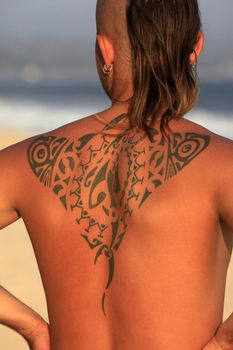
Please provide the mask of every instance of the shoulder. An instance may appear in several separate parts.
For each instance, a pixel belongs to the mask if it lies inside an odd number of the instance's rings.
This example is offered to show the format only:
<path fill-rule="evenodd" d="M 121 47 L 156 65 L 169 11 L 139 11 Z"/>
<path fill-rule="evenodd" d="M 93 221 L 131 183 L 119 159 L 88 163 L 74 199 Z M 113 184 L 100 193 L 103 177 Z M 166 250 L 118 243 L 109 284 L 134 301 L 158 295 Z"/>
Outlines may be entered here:
<path fill-rule="evenodd" d="M 228 190 L 232 191 L 232 197 L 233 195 L 233 140 L 223 137 L 219 135 L 213 134 L 212 139 L 211 156 L 211 160 L 212 166 L 218 186 L 217 186 L 221 191 Z"/>
<path fill-rule="evenodd" d="M 233 148 L 233 140 L 231 140 L 215 133 L 201 125 L 194 122 L 188 121 L 190 120 L 185 120 L 183 126 L 184 124 L 184 130 L 186 133 L 190 132 L 195 134 L 200 135 L 209 139 L 208 151 L 209 151 L 208 155 L 211 156 L 211 153 L 214 157 L 215 156 L 215 161 L 217 165 L 218 161 L 220 161 L 220 162 L 227 159 L 228 158 L 230 160 L 232 156 Z M 217 154 L 218 156 L 217 158 L 216 156 Z"/>
<path fill-rule="evenodd" d="M 59 138 L 64 138 L 72 140 L 76 140 L 88 131 L 97 129 L 95 120 L 92 115 L 87 117 L 79 119 L 73 122 L 69 123 L 57 128 L 41 133 L 36 134 L 24 139 L 21 141 L 13 144 L 4 148 L 0 149 L 0 162 L 7 162 L 13 158 L 17 161 L 21 162 L 21 160 L 25 159 L 25 154 L 30 146 L 35 140 L 44 139 L 51 137 L 58 139 Z"/>
<path fill-rule="evenodd" d="M 0 186 L 2 187 L 11 181 L 13 183 L 31 180 L 30 179 L 31 173 L 30 160 L 30 156 L 35 158 L 36 156 L 41 157 L 40 161 L 43 161 L 43 156 L 45 157 L 48 152 L 53 152 L 58 149 L 59 143 L 61 148 L 61 146 L 68 143 L 68 142 L 78 140 L 84 133 L 96 128 L 95 127 L 93 117 L 89 116 L 50 131 L 41 134 L 37 134 L 9 146 L 0 150 Z M 53 144 L 53 149 L 49 149 L 49 144 Z M 38 153 L 33 153 L 35 151 Z"/>
<path fill-rule="evenodd" d="M 191 144 L 194 149 L 196 147 L 202 150 L 201 157 L 198 157 L 197 168 L 199 172 L 201 168 L 202 176 L 209 179 L 209 183 L 213 185 L 212 189 L 216 189 L 219 188 L 220 184 L 224 184 L 227 182 L 232 181 L 233 177 L 233 141 L 225 137 L 221 136 L 198 124 L 188 120 L 184 119 L 179 121 L 172 124 L 175 131 L 179 131 L 183 136 L 186 141 Z M 185 151 L 189 151 L 186 147 Z"/>
<path fill-rule="evenodd" d="M 213 165 L 217 171 L 218 169 L 221 170 L 223 176 L 226 176 L 228 172 L 231 172 L 231 175 L 233 175 L 233 140 L 230 139 L 217 134 L 212 132 L 205 128 L 201 127 L 200 128 L 201 132 L 207 135 L 210 139 L 210 144 L 208 156 L 210 161 Z"/>
<path fill-rule="evenodd" d="M 214 133 L 203 127 L 197 124 L 192 123 L 192 128 L 194 128 L 198 134 L 204 135 L 208 136 L 210 141 L 207 149 L 205 153 L 205 158 L 203 158 L 202 176 L 203 178 L 205 174 L 212 189 L 212 194 L 217 211 L 220 219 L 227 224 L 227 225 L 233 232 L 233 200 L 232 202 L 233 194 L 233 140 L 227 138 Z"/>
<path fill-rule="evenodd" d="M 71 139 L 77 139 L 84 134 L 89 132 L 93 132 L 97 131 L 98 128 L 99 130 L 99 124 L 92 114 L 89 116 L 78 119 L 75 121 L 64 125 L 60 127 L 53 130 L 49 131 L 43 135 L 57 135 L 55 136 L 60 137 L 64 136 Z"/>
<path fill-rule="evenodd" d="M 211 168 L 214 176 L 215 182 L 215 188 L 214 195 L 216 206 L 219 216 L 220 220 L 224 222 L 231 230 L 232 234 L 233 232 L 233 173 L 233 141 L 224 137 L 217 135 L 213 135 L 213 143 L 211 157 L 211 161 L 212 165 Z"/>

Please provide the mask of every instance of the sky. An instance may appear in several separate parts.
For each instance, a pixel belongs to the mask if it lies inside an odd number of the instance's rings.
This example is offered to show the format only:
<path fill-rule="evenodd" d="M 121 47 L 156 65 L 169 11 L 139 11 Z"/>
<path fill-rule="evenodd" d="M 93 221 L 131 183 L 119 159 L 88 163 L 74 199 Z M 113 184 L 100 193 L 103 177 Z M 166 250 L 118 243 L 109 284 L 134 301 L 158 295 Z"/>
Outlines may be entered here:
<path fill-rule="evenodd" d="M 89 81 L 97 79 L 94 56 L 95 32 L 95 0 L 19 0 L 0 0 L 0 82 L 17 79 L 20 77 L 26 81 L 36 82 L 45 77 L 54 81 L 59 80 L 70 81 L 79 79 Z M 199 0 L 202 16 L 203 27 L 205 35 L 205 47 L 199 63 L 199 74 L 203 80 L 210 81 L 228 80 L 233 81 L 233 23 L 232 19 L 233 9 L 233 0 Z"/>

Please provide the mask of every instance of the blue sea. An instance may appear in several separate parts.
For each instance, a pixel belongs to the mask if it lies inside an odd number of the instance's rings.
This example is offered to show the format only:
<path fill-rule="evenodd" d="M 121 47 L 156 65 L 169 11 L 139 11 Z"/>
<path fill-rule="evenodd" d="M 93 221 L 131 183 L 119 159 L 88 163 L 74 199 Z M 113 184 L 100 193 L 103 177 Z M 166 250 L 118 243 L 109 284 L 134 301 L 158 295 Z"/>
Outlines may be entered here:
<path fill-rule="evenodd" d="M 10 128 L 18 130 L 23 130 L 38 133 L 54 129 L 62 125 L 107 108 L 110 104 L 100 85 L 96 84 L 82 85 L 68 85 L 56 86 L 45 84 L 47 85 L 0 86 L 0 128 Z M 220 135 L 233 139 L 233 83 L 220 83 L 216 84 L 210 83 L 201 85 L 200 95 L 198 103 L 195 109 L 190 113 L 186 117 Z"/>

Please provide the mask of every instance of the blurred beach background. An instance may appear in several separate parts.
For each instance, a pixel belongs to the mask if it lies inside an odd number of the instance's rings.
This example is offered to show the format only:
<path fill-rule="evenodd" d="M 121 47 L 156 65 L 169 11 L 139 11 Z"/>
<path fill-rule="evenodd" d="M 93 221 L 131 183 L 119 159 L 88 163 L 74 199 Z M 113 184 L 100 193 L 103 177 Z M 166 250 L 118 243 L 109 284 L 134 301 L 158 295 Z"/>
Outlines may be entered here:
<path fill-rule="evenodd" d="M 100 85 L 95 66 L 95 1 L 85 0 L 59 0 L 53 1 L 37 0 L 0 0 L 0 149 L 25 138 L 52 129 L 106 108 L 109 102 Z M 233 140 L 233 24 L 232 20 L 233 6 L 232 0 L 200 0 L 203 26 L 206 39 L 204 51 L 198 64 L 198 70 L 201 83 L 200 98 L 197 106 L 187 117 L 204 126 L 215 132 Z M 22 222 L 20 221 L 0 232 L 0 284 L 33 308 L 48 320 L 44 293 L 37 265 L 30 242 Z M 0 325 L 0 348 L 4 350 L 27 350 L 27 345 L 19 335 Z M 232 260 L 228 273 L 224 314 L 224 320 L 233 310 L 233 265 Z"/>

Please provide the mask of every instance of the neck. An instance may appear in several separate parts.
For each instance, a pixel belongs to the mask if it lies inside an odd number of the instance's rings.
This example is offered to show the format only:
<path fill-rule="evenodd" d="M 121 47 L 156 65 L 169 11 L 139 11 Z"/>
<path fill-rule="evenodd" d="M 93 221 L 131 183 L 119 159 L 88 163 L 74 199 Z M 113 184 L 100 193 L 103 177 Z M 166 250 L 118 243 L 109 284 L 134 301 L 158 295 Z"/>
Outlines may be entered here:
<path fill-rule="evenodd" d="M 119 105 L 124 106 L 128 109 L 129 106 L 133 96 L 133 85 L 130 79 L 126 79 L 125 77 L 122 81 L 116 78 L 113 80 L 112 87 L 110 93 L 111 98 L 112 102 L 112 106 Z M 123 76 L 123 73 L 120 75 L 119 76 Z M 117 78 L 117 73 L 116 76 Z"/>
<path fill-rule="evenodd" d="M 128 110 L 130 103 L 129 101 L 120 101 L 112 99 L 112 108 L 120 108 L 124 109 L 128 111 Z"/>
<path fill-rule="evenodd" d="M 98 113 L 99 116 L 105 120 L 109 122 L 113 120 L 116 117 L 124 114 L 127 115 L 128 115 L 128 113 L 129 103 L 123 103 L 116 101 L 112 101 L 112 105 L 107 109 L 103 111 Z"/>

